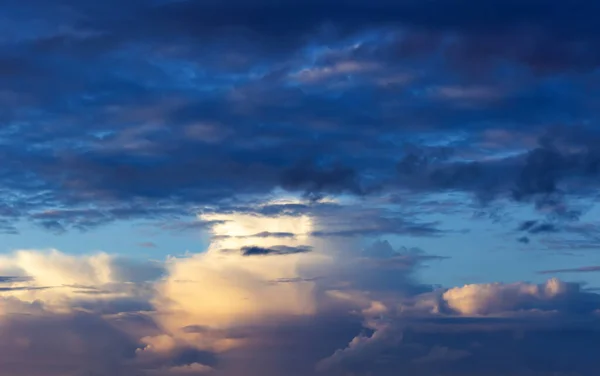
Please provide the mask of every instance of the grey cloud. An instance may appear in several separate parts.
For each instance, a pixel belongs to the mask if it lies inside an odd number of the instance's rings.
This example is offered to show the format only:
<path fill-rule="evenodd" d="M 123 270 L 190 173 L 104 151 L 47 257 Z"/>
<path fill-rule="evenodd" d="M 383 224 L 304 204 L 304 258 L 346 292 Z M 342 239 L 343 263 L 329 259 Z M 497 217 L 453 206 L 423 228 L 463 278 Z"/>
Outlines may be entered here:
<path fill-rule="evenodd" d="M 295 238 L 296 234 L 288 232 L 274 232 L 264 231 L 251 235 L 237 236 L 221 235 L 211 237 L 214 239 L 239 238 L 240 239 L 263 238 Z"/>
<path fill-rule="evenodd" d="M 430 293 L 414 296 L 416 305 L 411 306 L 410 299 L 405 299 L 400 310 L 394 314 L 388 311 L 383 314 L 365 312 L 365 328 L 371 328 L 370 332 L 357 335 L 345 348 L 338 350 L 319 364 L 320 369 L 327 372 L 359 372 L 392 375 L 400 368 L 416 374 L 431 375 L 476 375 L 480 374 L 517 375 L 525 374 L 542 375 L 552 372 L 592 375 L 595 362 L 590 355 L 587 346 L 597 336 L 599 297 L 596 293 L 582 291 L 580 285 L 551 280 L 546 284 L 537 286 L 524 283 L 480 285 L 470 285 L 440 291 L 442 298 L 447 304 L 446 308 L 428 304 L 436 293 Z M 560 353 L 561 358 L 548 359 L 548 353 Z M 578 364 L 574 367 L 566 359 L 577 359 Z M 571 344 L 582 348 L 570 349 Z M 511 362 L 504 362 L 508 358 L 516 359 Z"/>
<path fill-rule="evenodd" d="M 572 329 L 542 330 L 525 330 L 521 336 L 510 330 L 494 329 L 488 326 L 488 330 L 470 330 L 434 333 L 424 331 L 404 330 L 402 344 L 385 348 L 375 354 L 372 358 L 353 363 L 347 363 L 346 372 L 356 370 L 362 375 L 366 375 L 370 372 L 387 376 L 397 374 L 397 369 L 402 369 L 413 374 L 453 376 L 462 375 L 475 376 L 483 374 L 488 375 L 545 376 L 554 375 L 592 375 L 596 362 L 585 345 L 598 336 L 593 330 Z M 577 365 L 569 364 L 567 359 L 577 360 Z M 572 343 L 577 349 L 568 348 Z M 556 354 L 556 357 L 548 356 L 548 353 Z M 443 354 L 448 356 L 442 360 Z M 433 359 L 437 355 L 437 362 Z"/>
<path fill-rule="evenodd" d="M 287 246 L 279 245 L 281 246 L 273 246 L 268 248 L 257 246 L 251 246 L 241 247 L 242 255 L 247 256 L 257 256 L 280 255 L 285 255 L 311 252 L 313 247 L 305 246 L 299 246 L 295 247 Z"/>
<path fill-rule="evenodd" d="M 544 270 L 537 273 L 541 274 L 549 274 L 570 273 L 579 273 L 596 272 L 600 272 L 600 266 L 581 266 L 583 267 L 571 268 L 558 269 L 550 270 Z"/>
<path fill-rule="evenodd" d="M 22 287 L 0 287 L 0 292 L 5 291 L 3 292 L 20 291 L 25 291 L 42 290 L 51 288 L 53 287 L 30 287 L 24 286 Z"/>
<path fill-rule="evenodd" d="M 342 193 L 346 191 L 358 194 L 362 193 L 363 189 L 360 185 L 357 172 L 353 169 L 339 165 L 335 165 L 331 167 L 321 168 L 315 166 L 311 164 L 300 164 L 284 172 L 282 180 L 282 186 L 287 189 L 292 190 L 303 190 L 309 197 L 316 195 L 318 198 L 320 194 L 329 192 L 334 193 Z"/>
<path fill-rule="evenodd" d="M 114 328 L 108 323 L 95 316 L 82 313 L 68 316 L 47 314 L 43 317 L 26 315 L 8 318 L 8 329 L 0 342 L 2 349 L 2 358 L 0 362 L 3 366 L 0 374 L 57 375 L 75 371 L 102 374 L 122 375 L 127 374 L 127 361 L 134 356 L 137 344 L 125 334 Z M 18 342 L 19 338 L 28 340 L 29 345 L 14 346 L 14 340 Z M 52 346 L 55 340 L 61 340 L 61 346 Z"/>
<path fill-rule="evenodd" d="M 0 276 L 0 283 L 22 282 L 26 282 L 31 281 L 32 278 L 27 276 Z"/>
<path fill-rule="evenodd" d="M 281 278 L 271 281 L 274 283 L 297 283 L 312 282 L 324 278 L 322 277 L 314 277 L 310 278 Z"/>
<path fill-rule="evenodd" d="M 576 7 L 567 6 L 563 1 L 553 1 L 550 5 L 537 1 L 522 3 L 490 0 L 474 6 L 461 0 L 433 2 L 427 6 L 411 1 L 392 2 L 387 0 L 379 0 L 367 5 L 356 1 L 341 4 L 330 1 L 322 2 L 310 1 L 306 2 L 288 1 L 285 6 L 277 6 L 265 1 L 242 2 L 234 0 L 223 2 L 168 2 L 158 5 L 143 1 L 121 7 L 119 17 L 109 10 L 116 6 L 112 0 L 101 6 L 92 6 L 87 2 L 69 4 L 85 16 L 90 29 L 103 30 L 109 37 L 84 39 L 84 45 L 99 50 L 118 42 L 125 43 L 137 40 L 161 42 L 161 37 L 168 36 L 170 40 L 197 41 L 219 46 L 216 35 L 227 36 L 236 47 L 243 48 L 244 34 L 253 35 L 251 46 L 265 54 L 293 50 L 313 35 L 326 42 L 357 31 L 401 25 L 413 30 L 424 30 L 433 34 L 455 34 L 462 38 L 450 46 L 451 56 L 458 56 L 465 61 L 506 58 L 521 61 L 543 72 L 575 67 L 579 70 L 592 69 L 598 62 L 598 57 L 588 46 L 597 39 L 597 28 L 591 15 L 599 9 L 593 1 L 579 1 Z M 413 53 L 437 47 L 424 39 L 406 47 L 409 52 Z M 69 47 L 73 49 L 86 50 L 77 44 L 54 43 L 54 47 Z M 334 30 L 326 33 L 323 27 L 329 24 Z M 132 30 L 123 26 L 133 24 Z"/>
<path fill-rule="evenodd" d="M 530 220 L 522 222 L 518 229 L 521 231 L 524 231 L 530 234 L 551 233 L 558 232 L 556 225 L 552 223 L 540 223 L 534 220 Z"/>
<path fill-rule="evenodd" d="M 573 183 L 581 178 L 594 186 L 597 160 L 590 137 L 556 136 L 587 143 L 587 151 L 567 152 L 546 144 L 516 158 L 459 161 L 462 153 L 475 151 L 478 132 L 497 128 L 535 132 L 557 121 L 575 125 L 585 118 L 593 131 L 595 104 L 573 72 L 584 74 L 599 63 L 593 48 L 597 31 L 589 16 L 597 7 L 586 0 L 574 8 L 556 0 L 551 8 L 583 19 L 576 24 L 537 3 L 515 4 L 490 0 L 474 7 L 458 0 L 425 6 L 411 1 L 394 2 L 379 0 L 372 4 L 323 2 L 291 3 L 280 7 L 264 1 L 222 3 L 183 1 L 156 4 L 145 0 L 123 5 L 110 0 L 99 4 L 58 0 L 22 10 L 22 5 L 12 2 L 5 7 L 15 39 L 3 41 L 0 70 L 10 73 L 0 100 L 12 101 L 1 134 L 12 142 L 2 148 L 4 164 L 0 176 L 13 212 L 5 232 L 15 232 L 14 220 L 27 219 L 58 234 L 73 228 L 84 230 L 122 219 L 189 217 L 191 208 L 209 204 L 223 204 L 240 194 L 264 194 L 280 186 L 317 200 L 328 194 L 370 194 L 408 188 L 420 192 L 457 190 L 475 193 L 478 198 L 487 200 L 510 193 L 518 201 L 540 200 L 539 205 L 561 205 L 536 197 L 578 190 L 583 186 L 562 188 L 562 182 Z M 550 90 L 543 79 L 523 73 L 526 78 L 497 76 L 495 61 L 517 64 L 570 83 L 564 91 Z M 339 82 L 305 85 L 293 79 L 301 69 L 331 72 L 345 63 Z M 418 147 L 402 152 L 404 142 L 418 144 L 433 134 L 447 140 L 461 133 L 465 140 L 422 153 Z M 490 73 L 448 80 L 457 69 L 471 67 L 473 62 L 489 63 Z M 329 52 L 315 52 L 314 62 L 305 60 L 303 53 L 309 45 L 329 45 Z M 43 213 L 48 208 L 60 209 L 64 214 L 52 216 Z M 437 64 L 437 56 L 443 56 L 452 64 Z M 30 24 L 31 34 L 25 35 L 21 24 Z M 247 77 L 239 72 L 261 71 Z M 548 25 L 560 25 L 561 34 Z M 499 10 L 493 17 L 487 9 Z M 367 38 L 375 32 L 381 38 Z"/>
<path fill-rule="evenodd" d="M 272 232 L 264 231 L 266 232 L 261 232 L 250 236 L 250 237 L 269 238 L 267 237 L 284 238 L 292 238 L 296 235 L 295 234 L 287 232 Z"/>
<path fill-rule="evenodd" d="M 178 220 L 173 221 L 168 221 L 160 223 L 159 226 L 162 229 L 176 232 L 183 231 L 195 231 L 200 230 L 207 229 L 214 225 L 224 223 L 224 221 L 212 221 L 192 220 L 184 221 Z"/>

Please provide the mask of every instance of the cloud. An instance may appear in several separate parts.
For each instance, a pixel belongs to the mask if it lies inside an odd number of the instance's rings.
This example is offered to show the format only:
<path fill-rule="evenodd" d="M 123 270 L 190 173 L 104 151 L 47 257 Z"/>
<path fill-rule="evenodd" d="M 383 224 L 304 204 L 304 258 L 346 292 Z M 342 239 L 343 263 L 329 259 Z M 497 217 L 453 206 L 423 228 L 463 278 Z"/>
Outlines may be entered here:
<path fill-rule="evenodd" d="M 2 354 L 0 374 L 57 375 L 96 372 L 100 374 L 126 374 L 132 369 L 129 363 L 139 345 L 137 336 L 141 332 L 152 333 L 153 325 L 134 319 L 138 311 L 151 308 L 148 302 L 151 292 L 142 285 L 134 285 L 138 271 L 130 265 L 115 266 L 118 261 L 105 254 L 78 257 L 66 255 L 55 250 L 47 252 L 28 250 L 4 256 L 0 262 L 0 268 L 23 276 L 4 279 L 11 287 L 3 290 L 0 299 L 0 324 L 5 328 L 0 343 Z M 62 346 L 53 346 L 54 341 L 59 341 Z"/>
<path fill-rule="evenodd" d="M 123 343 L 123 351 L 105 355 L 92 349 L 85 359 L 70 361 L 79 348 L 66 346 L 55 356 L 57 368 L 46 368 L 47 375 L 63 374 L 65 369 L 83 373 L 99 362 L 106 362 L 96 371 L 102 374 L 169 374 L 208 372 L 226 375 L 255 358 L 260 359 L 273 375 L 281 372 L 277 359 L 294 353 L 293 348 L 300 345 L 308 356 L 307 361 L 290 358 L 300 372 L 311 373 L 316 362 L 349 339 L 360 328 L 359 321 L 347 310 L 356 305 L 354 301 L 338 298 L 357 288 L 387 288 L 405 286 L 408 290 L 412 283 L 408 275 L 414 266 L 429 259 L 422 251 L 394 250 L 389 243 L 378 243 L 373 248 L 345 247 L 343 252 L 334 249 L 338 240 L 324 242 L 309 235 L 315 219 L 310 216 L 258 217 L 234 213 L 221 215 L 222 221 L 211 229 L 216 238 L 206 252 L 167 260 L 162 264 L 136 261 L 103 254 L 72 256 L 56 251 L 17 251 L 0 260 L 0 270 L 6 275 L 1 282 L 12 288 L 2 292 L 0 319 L 23 318 L 23 326 L 11 325 L 23 341 L 33 338 L 28 332 L 50 320 L 60 320 L 56 327 L 68 335 L 74 320 L 90 321 L 112 328 L 105 333 L 107 346 L 114 340 Z M 264 242 L 260 249 L 283 252 L 285 256 L 249 257 L 240 252 L 222 252 L 223 242 L 244 250 L 256 241 Z M 13 372 L 42 372 L 44 359 L 38 357 L 28 364 L 33 370 L 23 371 L 26 361 L 16 361 Z M 244 237 L 244 233 L 255 234 L 257 226 L 270 233 L 285 232 L 293 233 L 294 237 Z M 85 331 L 83 323 L 82 332 L 72 341 L 93 341 L 95 326 Z M 387 272 L 379 263 L 366 263 L 370 260 L 403 260 Z M 330 333 L 331 337 L 317 345 L 312 342 L 324 333 Z M 241 235 L 223 239 L 218 236 L 224 231 Z M 352 278 L 361 268 L 369 274 L 359 278 Z M 279 344 L 283 352 L 268 350 L 274 344 Z M 273 240 L 288 245 L 271 246 Z M 36 340 L 42 349 L 46 342 Z M 29 354 L 24 350 L 14 349 L 23 354 Z"/>
<path fill-rule="evenodd" d="M 285 171 L 282 178 L 282 187 L 291 190 L 303 190 L 308 196 L 331 192 L 334 193 L 342 193 L 346 191 L 359 194 L 363 192 L 363 188 L 360 185 L 358 173 L 354 169 L 337 164 L 331 167 L 320 168 L 309 163 L 303 163 L 293 167 Z"/>
<path fill-rule="evenodd" d="M 1 375 L 25 374 L 30 375 L 58 375 L 94 372 L 101 374 L 125 374 L 127 369 L 122 366 L 135 354 L 136 342 L 126 334 L 114 328 L 110 323 L 95 315 L 82 313 L 60 314 L 45 311 L 40 303 L 26 304 L 12 298 L 3 298 L 1 303 L 0 322 L 4 329 L 0 345 L 2 352 L 0 359 L 2 366 Z M 56 341 L 60 341 L 61 346 L 56 346 Z"/>
<path fill-rule="evenodd" d="M 101 253 L 95 255 L 76 257 L 67 255 L 56 250 L 43 251 L 31 250 L 21 250 L 0 258 L 0 269 L 16 276 L 4 281 L 6 285 L 3 295 L 10 296 L 29 303 L 42 302 L 45 310 L 52 312 L 71 312 L 75 310 L 103 313 L 116 313 L 149 309 L 148 300 L 152 293 L 150 283 L 160 277 L 163 270 L 162 266 L 151 262 L 138 262 Z"/>
<path fill-rule="evenodd" d="M 117 21 L 117 17 L 106 11 L 116 5 L 111 1 L 100 7 L 102 12 L 85 2 L 76 6 L 79 12 L 89 18 L 89 29 L 102 31 L 98 33 L 70 32 L 56 32 L 51 37 L 41 38 L 40 44 L 51 50 L 74 50 L 79 53 L 87 50 L 102 51 L 115 45 L 138 40 L 156 42 L 159 36 L 166 35 L 173 40 L 203 41 L 208 44 L 215 44 L 216 35 L 229 37 L 236 46 L 244 47 L 240 40 L 247 34 L 254 36 L 253 43 L 241 51 L 247 52 L 252 47 L 268 56 L 276 52 L 297 48 L 311 35 L 326 41 L 358 31 L 400 25 L 412 30 L 424 30 L 430 33 L 453 33 L 462 38 L 450 45 L 450 50 L 466 59 L 503 57 L 523 61 L 543 71 L 574 66 L 583 69 L 593 67 L 598 57 L 585 47 L 594 40 L 596 28 L 590 15 L 599 9 L 592 1 L 581 1 L 575 9 L 560 1 L 552 1 L 550 12 L 537 1 L 520 4 L 490 0 L 476 6 L 467 5 L 463 0 L 437 1 L 432 4 L 435 15 L 429 7 L 410 1 L 391 2 L 387 0 L 380 0 L 368 5 L 355 1 L 341 5 L 332 1 L 321 2 L 311 1 L 301 4 L 291 1 L 284 7 L 278 7 L 261 0 L 248 3 L 233 0 L 222 3 L 169 2 L 158 4 L 143 2 L 123 7 L 121 18 L 136 26 L 134 31 L 123 27 Z M 429 51 L 420 44 L 414 43 L 408 51 Z M 243 56 L 233 55 L 226 62 L 245 61 Z M 329 24 L 338 32 L 323 33 L 323 27 Z M 480 46 L 485 40 L 493 45 L 485 49 Z M 525 35 L 519 41 L 516 30 Z M 557 44 L 554 50 L 550 48 L 552 40 Z M 555 28 L 561 30 L 562 34 L 554 33 Z M 243 11 L 244 17 L 239 16 L 238 11 Z M 260 16 L 267 15 L 267 22 Z M 489 9 L 498 10 L 492 14 Z M 578 37 L 581 43 L 575 43 Z M 54 17 L 58 12 L 51 12 Z"/>
<path fill-rule="evenodd" d="M 373 301 L 362 310 L 363 324 L 372 333 L 357 335 L 345 348 L 340 349 L 318 363 L 317 369 L 326 372 L 361 370 L 391 375 L 400 368 L 425 374 L 439 374 L 444 375 L 493 373 L 502 369 L 504 374 L 519 375 L 526 371 L 536 375 L 552 371 L 573 371 L 573 367 L 567 367 L 551 360 L 552 366 L 542 362 L 522 363 L 517 361 L 507 367 L 497 365 L 490 359 L 491 355 L 513 356 L 518 353 L 527 358 L 543 355 L 534 351 L 525 351 L 526 346 L 550 340 L 552 348 L 568 351 L 562 338 L 558 333 L 570 333 L 591 339 L 595 337 L 600 301 L 597 294 L 580 290 L 582 286 L 551 279 L 544 284 L 538 285 L 525 283 L 501 284 L 476 284 L 456 287 L 396 300 Z M 583 375 L 591 374 L 590 359 L 586 358 L 585 364 L 576 367 Z M 569 353 L 565 358 L 578 356 L 577 351 L 586 351 L 585 347 Z M 515 337 L 515 331 L 524 334 Z M 501 337 L 503 342 L 494 344 Z M 512 352 L 512 346 L 518 348 Z"/>
<path fill-rule="evenodd" d="M 0 298 L 0 319 L 10 324 L 10 334 L 1 336 L 0 347 L 7 346 L 6 359 L 0 360 L 9 372 L 52 375 L 93 370 L 100 374 L 209 374 L 232 376 L 247 368 L 248 375 L 277 375 L 292 367 L 293 376 L 347 373 L 393 375 L 399 368 L 426 375 L 478 374 L 499 369 L 510 375 L 531 370 L 535 376 L 554 366 L 557 371 L 575 370 L 587 376 L 595 365 L 584 341 L 595 341 L 600 297 L 578 284 L 552 279 L 543 284 L 517 283 L 477 284 L 439 289 L 417 280 L 418 270 L 423 264 L 444 259 L 412 248 L 396 248 L 388 241 L 378 241 L 363 249 L 353 241 L 325 240 L 310 236 L 310 229 L 319 222 L 309 216 L 278 217 L 278 221 L 234 213 L 221 216 L 226 227 L 213 227 L 215 236 L 226 228 L 240 234 L 255 234 L 255 226 L 274 233 L 279 226 L 294 230 L 295 237 L 258 239 L 265 242 L 280 241 L 293 250 L 299 237 L 313 248 L 312 252 L 291 253 L 281 257 L 248 257 L 238 252 L 221 252 L 223 240 L 241 249 L 258 238 L 216 238 L 207 252 L 167 259 L 161 267 L 100 254 L 93 256 L 68 256 L 56 251 L 20 251 L 1 260 L 2 271 L 13 271 L 1 281 L 12 286 L 62 285 L 39 291 L 8 291 Z M 51 345 L 37 336 L 64 338 L 65 345 L 48 352 L 41 350 Z M 511 357 L 510 348 L 523 352 L 520 360 L 502 365 L 492 359 Z M 542 343 L 562 355 L 547 366 Z M 566 350 L 562 335 L 580 338 Z M 579 360 L 577 366 L 565 367 L 565 360 Z M 97 350 L 102 346 L 112 347 L 110 353 Z M 48 330 L 57 330 L 55 335 L 46 336 Z"/>
<path fill-rule="evenodd" d="M 55 233 L 90 229 L 116 221 L 150 219 L 165 223 L 186 223 L 206 206 L 226 206 L 241 196 L 264 196 L 282 188 L 315 200 L 328 196 L 357 195 L 373 205 L 380 194 L 462 192 L 472 194 L 482 202 L 509 196 L 520 203 L 533 202 L 545 210 L 569 202 L 555 197 L 589 193 L 596 181 L 598 156 L 593 147 L 597 134 L 594 96 L 586 94 L 595 83 L 593 69 L 598 66 L 596 26 L 590 16 L 598 8 L 588 0 L 573 8 L 558 0 L 548 7 L 533 1 L 524 5 L 488 0 L 474 7 L 460 0 L 436 1 L 432 7 L 409 1 L 378 0 L 371 4 L 308 1 L 277 7 L 265 1 L 215 3 L 142 1 L 124 6 L 111 0 L 95 6 L 89 1 L 65 1 L 72 13 L 38 1 L 34 11 L 15 3 L 7 7 L 7 37 L 0 44 L 3 55 L 0 71 L 9 72 L 0 100 L 6 103 L 0 115 L 7 126 L 1 135 L 12 140 L 3 149 L 2 185 L 5 202 L 0 214 L 2 232 L 15 233 L 23 219 Z M 31 33 L 24 33 L 23 24 L 30 25 Z"/>
<path fill-rule="evenodd" d="M 248 238 L 271 238 L 269 237 L 276 238 L 291 238 L 295 237 L 295 234 L 290 232 L 270 232 L 264 231 L 262 232 L 250 235 L 239 235 L 236 237 L 241 238 L 239 237 Z M 217 237 L 221 239 L 232 237 L 231 235 L 218 235 Z"/>
<path fill-rule="evenodd" d="M 585 290 L 581 285 L 552 279 L 543 284 L 517 283 L 476 284 L 459 287 L 438 289 L 418 282 L 415 275 L 421 264 L 443 259 L 417 249 L 395 248 L 388 242 L 379 241 L 364 249 L 349 247 L 338 253 L 335 239 L 321 245 L 319 238 L 310 236 L 308 229 L 319 225 L 317 218 L 293 216 L 272 222 L 267 218 L 253 217 L 252 222 L 234 212 L 225 221 L 234 232 L 253 234 L 258 223 L 270 232 L 281 225 L 302 230 L 293 232 L 304 236 L 303 242 L 314 246 L 313 252 L 288 255 L 284 257 L 245 257 L 236 252 L 219 253 L 218 238 L 212 251 L 202 255 L 173 260 L 168 278 L 158 285 L 159 297 L 155 303 L 160 325 L 177 346 L 194 346 L 199 350 L 217 352 L 220 362 L 213 372 L 226 375 L 234 374 L 244 365 L 248 356 L 265 361 L 261 371 L 276 375 L 294 363 L 299 375 L 326 373 L 334 375 L 350 372 L 389 375 L 402 368 L 427 375 L 479 374 L 502 368 L 506 374 L 521 374 L 528 369 L 541 375 L 550 367 L 535 361 L 540 354 L 525 348 L 534 344 L 548 342 L 558 351 L 564 351 L 564 345 L 551 337 L 570 330 L 593 341 L 600 302 L 597 294 Z M 334 321 L 349 323 L 331 341 L 327 348 L 313 352 L 308 350 L 324 338 L 311 330 L 321 331 L 319 322 L 328 322 L 328 330 L 335 330 Z M 491 354 L 500 353 L 509 358 L 511 345 L 523 351 L 526 361 L 504 366 L 493 361 Z M 290 349 L 283 333 L 288 333 L 294 348 L 308 356 L 278 365 L 278 360 L 288 359 Z M 217 291 L 202 291 L 198 285 L 219 286 L 219 296 L 229 296 L 227 303 L 211 295 Z M 585 361 L 576 367 L 583 374 L 594 368 L 591 361 Z M 231 238 L 241 247 L 255 240 L 242 237 Z M 578 358 L 579 348 L 564 354 L 563 359 Z M 553 361 L 551 365 L 560 371 L 569 369 Z M 267 350 L 271 344 L 279 344 L 281 351 Z M 297 325 L 306 336 L 296 334 Z M 311 226 L 299 226 L 304 220 Z M 292 244 L 297 238 L 285 239 Z M 182 299 L 191 295 L 197 299 Z M 524 333 L 522 338 L 513 332 Z"/>
<path fill-rule="evenodd" d="M 280 316 L 311 315 L 316 309 L 312 293 L 314 282 L 308 282 L 301 284 L 274 284 L 269 282 L 280 279 L 300 277 L 298 268 L 317 262 L 326 262 L 325 256 L 308 253 L 291 253 L 283 257 L 249 257 L 242 254 L 211 251 L 193 257 L 173 261 L 169 266 L 169 278 L 157 285 L 158 293 L 154 304 L 167 312 L 172 311 L 174 316 L 165 315 L 160 318 L 165 320 L 163 325 L 174 333 L 188 336 L 192 333 L 182 333 L 181 328 L 198 325 L 220 328 L 253 323 L 257 320 L 275 319 Z M 214 289 L 202 289 L 201 286 L 219 286 Z M 195 296 L 193 300 L 188 299 L 189 294 Z M 222 299 L 223 295 L 229 297 L 226 301 Z"/>
<path fill-rule="evenodd" d="M 278 246 L 267 248 L 256 246 L 246 246 L 242 248 L 242 254 L 245 256 L 255 256 L 278 255 L 286 255 L 298 253 L 304 253 L 312 251 L 310 247 L 298 247 Z"/>
<path fill-rule="evenodd" d="M 555 225 L 551 223 L 537 223 L 537 221 L 525 221 L 519 226 L 519 230 L 526 231 L 531 234 L 546 233 L 550 233 L 558 231 Z"/>
<path fill-rule="evenodd" d="M 546 270 L 538 272 L 540 274 L 549 274 L 570 273 L 577 273 L 596 272 L 600 271 L 600 266 L 584 266 L 582 267 L 572 268 L 558 269 L 550 270 Z"/>
<path fill-rule="evenodd" d="M 453 288 L 446 291 L 442 296 L 444 303 L 452 310 L 461 315 L 480 315 L 501 314 L 507 312 L 523 310 L 556 310 L 564 312 L 576 312 L 590 313 L 597 309 L 599 302 L 596 295 L 584 292 L 579 285 L 562 282 L 556 279 L 552 279 L 541 285 L 535 285 L 522 283 L 504 284 L 469 285 L 459 288 Z"/>

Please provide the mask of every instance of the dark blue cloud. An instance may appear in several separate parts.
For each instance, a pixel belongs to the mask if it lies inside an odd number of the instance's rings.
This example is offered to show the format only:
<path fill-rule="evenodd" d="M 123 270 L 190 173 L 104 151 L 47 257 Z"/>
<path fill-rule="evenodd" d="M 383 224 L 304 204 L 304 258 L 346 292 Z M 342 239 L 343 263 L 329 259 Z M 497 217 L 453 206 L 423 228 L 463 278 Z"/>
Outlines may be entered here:
<path fill-rule="evenodd" d="M 253 246 L 246 246 L 241 249 L 243 256 L 258 256 L 281 255 L 286 255 L 302 253 L 306 253 L 312 251 L 311 247 L 305 246 L 299 246 L 295 247 L 287 246 L 276 246 L 265 248 L 267 247 Z"/>
<path fill-rule="evenodd" d="M 112 1 L 37 0 L 27 6 L 8 0 L 0 13 L 7 32 L 0 40 L 0 148 L 3 207 L 0 231 L 16 233 L 15 223 L 24 218 L 58 234 L 73 228 L 85 230 L 117 220 L 146 219 L 177 221 L 188 218 L 205 205 L 227 206 L 240 195 L 262 195 L 276 188 L 297 192 L 314 201 L 329 195 L 350 194 L 360 196 L 411 193 L 467 192 L 483 203 L 506 197 L 518 202 L 532 202 L 542 211 L 570 218 L 579 215 L 568 207 L 570 194 L 589 195 L 598 186 L 598 77 L 600 29 L 593 15 L 600 9 L 595 1 L 487 1 L 439 0 L 431 2 L 375 0 L 370 2 L 298 1 L 163 1 L 137 0 L 124 4 Z M 404 232 L 423 233 L 418 225 Z"/>

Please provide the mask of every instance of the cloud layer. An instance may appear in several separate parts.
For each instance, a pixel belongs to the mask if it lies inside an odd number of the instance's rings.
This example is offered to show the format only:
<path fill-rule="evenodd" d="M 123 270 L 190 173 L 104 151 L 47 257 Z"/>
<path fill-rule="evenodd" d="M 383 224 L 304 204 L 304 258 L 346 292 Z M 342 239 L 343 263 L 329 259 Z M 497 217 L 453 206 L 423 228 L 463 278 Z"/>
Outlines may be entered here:
<path fill-rule="evenodd" d="M 423 4 L 413 1 L 335 2 L 289 1 L 279 7 L 267 1 L 139 1 L 125 5 L 114 2 L 54 0 L 29 7 L 10 1 L 1 13 L 6 36 L 0 40 L 0 71 L 4 84 L 0 93 L 2 156 L 3 231 L 17 233 L 16 220 L 26 220 L 58 233 L 74 228 L 85 230 L 117 220 L 154 219 L 162 222 L 193 216 L 204 206 L 226 206 L 241 195 L 267 195 L 277 188 L 302 193 L 314 200 L 329 195 L 348 194 L 362 196 L 376 194 L 462 192 L 485 203 L 497 198 L 536 203 L 541 210 L 574 215 L 564 203 L 565 196 L 589 197 L 598 181 L 596 109 L 598 55 L 593 51 L 598 39 L 594 1 L 513 2 L 487 0 L 474 5 L 461 0 L 439 1 Z"/>
<path fill-rule="evenodd" d="M 341 375 L 396 374 L 400 368 L 426 375 L 474 375 L 478 374 L 549 375 L 550 370 L 562 374 L 592 375 L 598 365 L 586 344 L 599 340 L 600 296 L 578 284 L 552 279 L 543 284 L 517 283 L 474 284 L 447 288 L 436 287 L 417 281 L 418 269 L 426 263 L 445 261 L 416 249 L 394 249 L 389 242 L 379 241 L 366 248 L 340 238 L 327 240 L 306 235 L 314 225 L 311 217 L 290 216 L 273 222 L 269 216 L 250 219 L 233 215 L 224 219 L 241 234 L 254 234 L 256 225 L 273 234 L 283 227 L 295 236 L 269 240 L 289 245 L 272 246 L 262 237 L 224 238 L 216 231 L 214 241 L 206 252 L 167 260 L 159 264 L 124 259 L 104 254 L 89 256 L 70 256 L 57 251 L 20 250 L 0 260 L 3 276 L 0 309 L 2 375 L 82 375 L 92 371 L 99 375 L 177 375 L 181 374 L 250 375 Z M 243 249 L 283 250 L 298 249 L 298 238 L 304 243 L 303 252 L 268 252 L 247 256 Z M 499 357 L 514 359 L 510 362 L 498 363 Z"/>

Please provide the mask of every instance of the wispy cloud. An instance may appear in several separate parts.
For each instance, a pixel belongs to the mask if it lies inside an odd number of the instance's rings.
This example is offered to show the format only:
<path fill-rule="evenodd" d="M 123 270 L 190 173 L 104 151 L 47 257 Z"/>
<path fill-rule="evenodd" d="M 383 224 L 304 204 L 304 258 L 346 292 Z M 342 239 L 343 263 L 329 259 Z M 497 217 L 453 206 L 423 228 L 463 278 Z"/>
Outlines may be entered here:
<path fill-rule="evenodd" d="M 570 273 L 581 273 L 596 272 L 600 272 L 600 266 L 581 266 L 583 267 L 569 268 L 539 271 L 538 273 L 541 274 L 549 274 Z"/>

